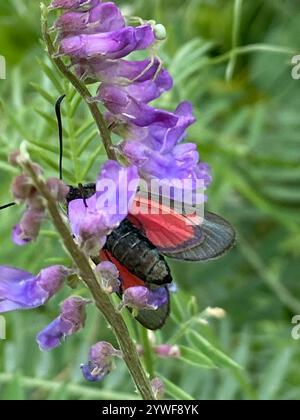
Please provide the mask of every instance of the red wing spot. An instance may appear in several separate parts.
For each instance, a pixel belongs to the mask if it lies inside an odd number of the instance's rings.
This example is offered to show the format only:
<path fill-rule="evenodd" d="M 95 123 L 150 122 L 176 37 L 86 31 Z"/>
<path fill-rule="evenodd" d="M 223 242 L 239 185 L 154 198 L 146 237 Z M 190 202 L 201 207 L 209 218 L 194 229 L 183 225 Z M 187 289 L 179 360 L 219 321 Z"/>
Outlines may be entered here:
<path fill-rule="evenodd" d="M 120 274 L 120 279 L 122 283 L 122 287 L 123 291 L 131 287 L 140 286 L 145 286 L 145 282 L 143 281 L 133 274 L 124 266 L 107 251 L 103 249 L 100 253 L 100 256 L 101 260 L 104 260 L 112 262 L 117 268 Z"/>

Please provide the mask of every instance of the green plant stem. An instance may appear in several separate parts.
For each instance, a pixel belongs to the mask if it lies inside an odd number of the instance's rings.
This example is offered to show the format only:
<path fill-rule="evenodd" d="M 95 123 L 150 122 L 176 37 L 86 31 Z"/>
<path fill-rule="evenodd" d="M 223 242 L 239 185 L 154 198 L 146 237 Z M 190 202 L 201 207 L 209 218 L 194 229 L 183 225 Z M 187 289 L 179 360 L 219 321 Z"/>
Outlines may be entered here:
<path fill-rule="evenodd" d="M 70 82 L 86 103 L 89 108 L 92 115 L 95 121 L 104 144 L 107 155 L 109 159 L 117 160 L 116 154 L 111 140 L 111 135 L 104 118 L 96 103 L 92 102 L 92 97 L 89 91 L 83 83 L 70 71 L 68 69 L 60 58 L 56 56 L 56 52 L 49 33 L 49 29 L 47 20 L 47 16 L 48 10 L 45 5 L 42 4 L 42 15 L 41 19 L 42 25 L 42 33 L 43 37 L 47 50 L 48 55 L 54 64 L 66 79 L 70 81 Z"/>
<path fill-rule="evenodd" d="M 243 0 L 235 0 L 234 7 L 233 29 L 232 32 L 232 51 L 231 55 L 226 71 L 226 80 L 229 81 L 232 79 L 237 61 L 237 53 L 236 55 L 235 50 L 238 46 L 239 40 L 239 32 L 241 20 Z"/>
<path fill-rule="evenodd" d="M 78 149 L 77 145 L 73 119 L 71 113 L 72 115 L 71 107 L 67 107 L 67 120 L 68 124 L 69 142 L 71 156 L 72 158 L 74 174 L 75 174 L 76 185 L 83 181 L 80 178 L 80 169 L 77 157 L 77 149 Z M 71 102 L 70 94 L 68 91 L 67 100 Z"/>
<path fill-rule="evenodd" d="M 139 329 L 140 333 L 140 338 L 144 353 L 143 360 L 144 358 L 145 367 L 151 379 L 155 377 L 154 365 L 153 352 L 151 344 L 149 339 L 148 330 L 140 325 Z"/>
<path fill-rule="evenodd" d="M 123 393 L 116 392 L 108 390 L 83 386 L 77 384 L 67 383 L 56 381 L 48 381 L 43 379 L 30 377 L 17 376 L 20 380 L 22 386 L 29 390 L 39 389 L 39 391 L 46 391 L 52 393 L 60 390 L 75 396 L 82 398 L 102 400 L 129 400 L 138 399 L 135 395 L 131 394 Z M 5 384 L 10 383 L 14 380 L 15 376 L 11 374 L 6 374 L 0 373 L 0 384 Z"/>
<path fill-rule="evenodd" d="M 131 338 L 127 327 L 121 315 L 115 308 L 106 292 L 101 287 L 88 259 L 81 249 L 76 244 L 67 226 L 63 220 L 56 202 L 49 191 L 45 183 L 35 172 L 30 161 L 25 161 L 21 165 L 26 172 L 32 179 L 35 186 L 46 202 L 47 209 L 54 225 L 62 240 L 66 249 L 72 258 L 78 269 L 80 276 L 89 289 L 94 299 L 96 306 L 104 316 L 111 327 L 118 341 L 123 354 L 123 358 L 138 390 L 144 400 L 154 400 L 155 398 L 153 394 L 150 382 L 143 368 L 135 346 Z"/>
<path fill-rule="evenodd" d="M 235 56 L 259 52 L 274 53 L 287 55 L 291 56 L 297 53 L 295 50 L 287 47 L 280 47 L 272 45 L 266 44 L 252 44 L 244 46 L 235 48 L 225 53 L 214 58 L 208 59 L 203 65 L 214 65 L 221 64 L 229 60 L 232 56 L 232 54 L 237 55 Z"/>

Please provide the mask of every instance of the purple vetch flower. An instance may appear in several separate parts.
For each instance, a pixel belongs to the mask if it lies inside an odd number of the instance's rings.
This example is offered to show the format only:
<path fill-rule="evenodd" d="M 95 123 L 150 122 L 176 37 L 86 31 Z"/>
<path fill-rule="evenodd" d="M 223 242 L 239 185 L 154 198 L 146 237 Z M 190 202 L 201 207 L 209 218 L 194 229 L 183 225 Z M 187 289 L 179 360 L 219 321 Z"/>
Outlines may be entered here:
<path fill-rule="evenodd" d="M 140 129 L 131 125 L 128 129 L 124 142 L 121 146 L 121 150 L 129 161 L 133 164 L 139 167 L 139 171 L 142 177 L 148 180 L 154 178 L 158 179 L 203 181 L 204 187 L 208 187 L 211 182 L 210 168 L 207 164 L 200 162 L 200 158 L 195 144 L 191 143 L 182 143 L 188 127 L 196 121 L 193 116 L 191 103 L 184 102 L 179 105 L 174 114 L 178 117 L 177 125 L 165 128 L 155 124 L 149 126 L 144 129 Z"/>
<path fill-rule="evenodd" d="M 116 293 L 120 291 L 121 281 L 120 283 L 119 276 L 119 272 L 115 265 L 108 261 L 103 261 L 95 268 L 96 272 L 100 274 L 103 285 L 106 290 L 110 293 Z"/>
<path fill-rule="evenodd" d="M 49 351 L 60 346 L 65 338 L 75 334 L 84 327 L 86 319 L 86 305 L 91 302 L 80 297 L 70 297 L 62 303 L 60 316 L 51 323 L 37 335 L 37 341 L 42 352 L 43 351 Z"/>
<path fill-rule="evenodd" d="M 36 276 L 30 273 L 18 269 L 5 266 L 0 266 L 0 313 L 21 309 L 31 309 L 36 308 L 46 303 L 62 286 L 64 281 L 69 274 L 69 270 L 62 266 L 54 266 L 44 269 Z"/>
<path fill-rule="evenodd" d="M 80 8 L 84 9 L 88 9 L 94 7 L 102 1 L 100 0 L 53 0 L 50 6 L 49 5 L 49 9 L 62 9 L 69 10 L 80 9 Z"/>
<path fill-rule="evenodd" d="M 154 151 L 151 149 L 147 149 L 144 151 L 144 155 L 148 160 L 141 166 L 140 171 L 143 176 L 147 179 L 147 178 L 183 180 L 203 180 L 205 186 L 208 186 L 211 180 L 209 174 L 204 170 L 205 168 L 202 164 L 199 167 L 199 154 L 197 150 L 197 146 L 193 143 L 186 143 L 175 146 L 172 151 L 166 154 L 162 154 L 158 151 Z"/>
<path fill-rule="evenodd" d="M 91 34 L 115 31 L 124 28 L 126 24 L 125 20 L 117 6 L 111 2 L 106 3 L 101 3 L 97 5 L 89 10 L 84 12 L 72 11 L 62 14 L 55 22 L 53 29 L 59 31 L 60 35 L 60 38 L 83 34 Z"/>
<path fill-rule="evenodd" d="M 127 27 L 111 32 L 91 34 L 83 34 L 69 37 L 62 39 L 60 43 L 59 54 L 62 55 L 67 55 L 72 58 L 85 59 L 102 56 L 106 59 L 116 59 L 124 57 L 134 51 L 145 49 L 149 47 L 155 42 L 155 38 L 152 27 L 149 25 L 144 25 L 135 28 L 133 27 Z"/>
<path fill-rule="evenodd" d="M 148 103 L 156 99 L 161 96 L 161 94 L 171 89 L 173 85 L 172 78 L 166 70 L 162 70 L 155 79 L 151 79 L 128 84 L 128 86 L 121 86 L 117 84 L 103 83 L 98 90 L 96 98 L 100 101 L 103 101 L 106 106 L 106 101 L 111 105 L 106 107 L 113 113 L 116 114 L 129 113 L 126 109 L 131 99 L 139 102 Z M 118 89 L 120 90 L 119 99 L 116 100 L 116 109 L 113 108 L 114 96 L 118 97 L 116 93 Z M 123 99 L 126 95 L 128 99 Z M 110 89 L 112 92 L 110 95 Z M 124 106 L 125 104 L 125 108 L 123 111 Z"/>
<path fill-rule="evenodd" d="M 124 168 L 114 161 L 107 161 L 103 167 L 96 184 L 96 193 L 91 197 L 85 201 L 81 199 L 72 201 L 69 205 L 68 212 L 71 228 L 75 236 L 85 248 L 87 252 L 97 255 L 106 242 L 106 238 L 127 216 L 135 196 L 139 181 L 138 170 L 134 167 Z"/>
<path fill-rule="evenodd" d="M 140 61 L 131 61 L 122 59 L 116 60 L 103 60 L 103 58 L 95 58 L 88 60 L 73 60 L 74 65 L 78 76 L 81 78 L 87 78 L 95 82 L 100 80 L 106 83 L 114 84 L 118 83 L 122 85 L 130 84 L 130 81 L 141 82 L 152 80 L 156 77 L 161 77 L 160 73 L 164 72 L 166 78 L 169 78 L 169 84 L 173 83 L 169 74 L 166 70 L 162 69 L 159 71 L 160 62 L 156 59 L 152 60 L 148 59 Z"/>
<path fill-rule="evenodd" d="M 168 127 L 163 127 L 153 124 L 142 130 L 133 126 L 125 127 L 125 142 L 123 146 L 124 148 L 127 142 L 131 142 L 138 143 L 136 146 L 139 147 L 139 143 L 144 147 L 147 147 L 155 151 L 159 151 L 161 154 L 165 154 L 173 150 L 175 146 L 183 141 L 186 135 L 187 130 L 196 120 L 193 114 L 193 110 L 192 105 L 188 102 L 184 100 L 177 108 L 174 113 L 177 118 L 176 124 Z"/>
<path fill-rule="evenodd" d="M 88 363 L 81 366 L 82 372 L 85 379 L 91 382 L 96 382 L 100 381 L 112 371 L 114 367 L 113 358 L 115 357 L 122 358 L 122 352 L 114 348 L 110 343 L 104 342 L 100 342 L 91 347 L 89 354 L 89 359 Z"/>
<path fill-rule="evenodd" d="M 136 286 L 128 288 L 124 291 L 122 304 L 125 306 L 137 311 L 144 310 L 157 310 L 168 302 L 168 293 L 165 288 L 166 287 L 161 287 L 154 290 L 150 290 L 149 288 L 142 286 Z"/>
<path fill-rule="evenodd" d="M 120 120 L 142 127 L 154 124 L 166 127 L 175 126 L 178 120 L 177 116 L 169 112 L 152 108 L 146 104 L 160 97 L 162 93 L 171 89 L 173 83 L 172 79 L 167 71 L 162 70 L 155 79 L 132 83 L 127 86 L 121 86 L 117 84 L 102 83 L 97 92 L 95 99 L 103 103 L 108 110 Z"/>
<path fill-rule="evenodd" d="M 175 114 L 164 110 L 156 109 L 142 102 L 137 100 L 126 92 L 126 90 L 119 87 L 120 86 L 106 85 L 102 85 L 99 90 L 97 96 L 103 102 L 105 106 L 120 122 L 125 122 L 140 127 L 146 127 L 153 124 L 163 127 L 171 127 L 175 126 L 178 120 Z"/>
<path fill-rule="evenodd" d="M 43 221 L 45 217 L 45 213 L 44 209 L 34 209 L 28 208 L 24 214 L 19 224 L 15 225 L 12 232 L 12 238 L 14 243 L 19 246 L 23 246 L 37 239 Z"/>
<path fill-rule="evenodd" d="M 154 347 L 154 351 L 159 357 L 164 358 L 179 358 L 181 355 L 180 348 L 176 345 L 163 344 Z"/>

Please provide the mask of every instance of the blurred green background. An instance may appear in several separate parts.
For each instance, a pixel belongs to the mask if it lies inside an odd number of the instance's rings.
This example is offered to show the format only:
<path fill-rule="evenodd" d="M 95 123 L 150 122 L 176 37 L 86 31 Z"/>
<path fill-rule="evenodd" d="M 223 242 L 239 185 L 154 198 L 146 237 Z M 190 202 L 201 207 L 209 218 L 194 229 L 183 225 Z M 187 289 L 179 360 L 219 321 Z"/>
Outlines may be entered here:
<path fill-rule="evenodd" d="M 291 57 L 300 51 L 300 27 L 299 0 L 187 0 L 129 0 L 116 3 L 129 13 L 162 22 L 168 29 L 168 39 L 160 52 L 175 80 L 175 89 L 160 100 L 159 105 L 172 110 L 181 99 L 192 100 L 199 121 L 189 132 L 189 140 L 197 142 L 203 160 L 209 162 L 213 169 L 214 181 L 208 192 L 208 207 L 231 221 L 238 231 L 238 243 L 234 250 L 219 261 L 205 264 L 171 264 L 180 291 L 174 298 L 172 318 L 163 330 L 156 335 L 157 342 L 172 341 L 194 349 L 194 359 L 188 351 L 181 360 L 155 361 L 155 367 L 168 381 L 168 397 L 179 398 L 190 396 L 197 399 L 300 399 L 300 342 L 292 339 L 292 317 L 300 312 L 300 137 L 300 82 L 292 78 Z M 89 114 L 47 59 L 39 36 L 39 0 L 5 0 L 0 7 L 0 52 L 7 60 L 7 80 L 0 80 L 0 204 L 11 201 L 9 186 L 14 173 L 7 163 L 7 155 L 26 138 L 32 154 L 50 176 L 57 175 L 57 135 L 53 104 L 62 91 L 68 93 L 65 115 L 66 146 L 65 177 L 68 182 L 91 181 L 105 158 Z M 91 309 L 85 330 L 48 355 L 40 353 L 35 342 L 35 334 L 57 315 L 59 302 L 72 291 L 66 287 L 50 304 L 36 311 L 13 313 L 5 316 L 7 323 L 7 341 L 0 341 L 0 399 L 132 399 L 135 394 L 125 367 L 119 362 L 116 370 L 101 384 L 92 386 L 82 382 L 79 365 L 86 360 L 89 346 L 99 340 L 113 338 L 101 316 Z M 13 245 L 10 239 L 11 226 L 20 218 L 21 209 L 13 208 L 0 214 L 0 264 L 8 264 L 35 272 L 45 265 L 67 259 L 54 233 L 46 226 L 37 243 L 21 249 Z M 240 370 L 214 350 L 211 355 L 219 367 L 215 369 L 204 368 L 199 357 L 201 344 L 191 340 L 191 330 L 199 334 L 242 366 Z M 209 319 L 209 325 L 204 325 L 199 314 L 209 306 L 225 308 L 228 316 L 222 320 Z M 76 158 L 80 164 L 76 174 L 73 169 Z M 139 341 L 135 323 L 131 325 Z"/>

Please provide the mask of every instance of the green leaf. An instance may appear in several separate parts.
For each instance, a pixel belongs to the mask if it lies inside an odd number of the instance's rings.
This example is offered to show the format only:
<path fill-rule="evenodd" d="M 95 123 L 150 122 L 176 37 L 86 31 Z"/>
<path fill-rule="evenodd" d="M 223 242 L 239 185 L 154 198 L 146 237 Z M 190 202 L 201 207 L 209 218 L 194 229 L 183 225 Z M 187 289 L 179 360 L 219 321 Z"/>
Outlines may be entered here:
<path fill-rule="evenodd" d="M 166 394 L 175 399 L 176 400 L 195 400 L 195 398 L 190 395 L 183 390 L 179 387 L 164 377 L 158 374 L 157 375 L 163 382 L 165 386 L 166 392 Z"/>
<path fill-rule="evenodd" d="M 185 346 L 180 346 L 181 357 L 179 358 L 183 361 L 194 366 L 196 366 L 200 368 L 216 368 L 215 364 L 213 363 L 211 359 L 201 352 L 187 347 Z"/>
<path fill-rule="evenodd" d="M 172 296 L 172 317 L 175 321 L 175 322 L 179 324 L 179 323 L 183 322 L 185 318 L 183 309 L 182 308 L 182 303 L 179 298 L 178 294 L 176 294 Z"/>
<path fill-rule="evenodd" d="M 43 61 L 39 59 L 38 58 L 38 62 L 41 67 L 42 67 L 43 71 L 52 83 L 53 85 L 56 89 L 59 94 L 63 94 L 64 93 L 64 89 L 61 83 L 58 75 L 53 66 L 50 67 L 50 66 Z"/>
<path fill-rule="evenodd" d="M 283 385 L 285 382 L 285 377 L 287 376 L 288 370 L 291 364 L 291 360 L 294 352 L 292 348 L 289 348 L 275 356 L 275 358 L 266 366 L 266 370 L 262 376 L 261 374 L 261 379 L 259 389 L 259 395 L 262 400 L 273 400 L 277 398 L 279 393 L 280 389 L 285 388 Z"/>
<path fill-rule="evenodd" d="M 216 366 L 222 368 L 241 369 L 241 367 L 233 360 L 221 351 L 212 345 L 209 341 L 199 334 L 193 331 L 188 333 L 188 338 L 191 344 L 197 349 L 203 352 L 207 357 L 211 359 Z"/>

